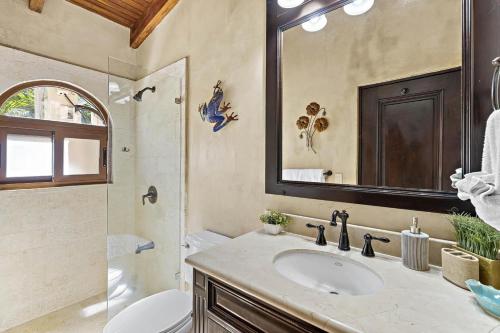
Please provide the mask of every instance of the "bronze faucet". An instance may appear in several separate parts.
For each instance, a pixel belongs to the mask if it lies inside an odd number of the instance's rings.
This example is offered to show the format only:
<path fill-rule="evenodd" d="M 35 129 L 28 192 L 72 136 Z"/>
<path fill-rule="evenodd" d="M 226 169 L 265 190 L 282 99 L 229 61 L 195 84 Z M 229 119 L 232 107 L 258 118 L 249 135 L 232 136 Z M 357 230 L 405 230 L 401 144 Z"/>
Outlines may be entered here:
<path fill-rule="evenodd" d="M 331 226 L 337 226 L 337 218 L 338 216 L 341 220 L 342 224 L 340 233 L 339 242 L 338 248 L 343 251 L 349 251 L 350 247 L 347 226 L 347 219 L 349 218 L 349 214 L 344 210 L 341 212 L 337 211 L 339 210 L 334 210 L 332 214 L 332 218 L 330 222 Z"/>

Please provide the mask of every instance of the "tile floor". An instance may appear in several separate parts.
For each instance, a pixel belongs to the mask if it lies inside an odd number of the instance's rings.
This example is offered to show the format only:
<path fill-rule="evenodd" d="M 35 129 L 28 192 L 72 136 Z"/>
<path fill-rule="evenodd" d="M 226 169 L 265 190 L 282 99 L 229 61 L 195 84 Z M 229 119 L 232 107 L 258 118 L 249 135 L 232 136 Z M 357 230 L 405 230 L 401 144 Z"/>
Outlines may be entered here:
<path fill-rule="evenodd" d="M 6 331 L 3 333 L 101 333 L 107 321 L 107 304 L 106 293 L 98 296 L 93 297 L 81 302 L 51 313 L 47 315 Z"/>

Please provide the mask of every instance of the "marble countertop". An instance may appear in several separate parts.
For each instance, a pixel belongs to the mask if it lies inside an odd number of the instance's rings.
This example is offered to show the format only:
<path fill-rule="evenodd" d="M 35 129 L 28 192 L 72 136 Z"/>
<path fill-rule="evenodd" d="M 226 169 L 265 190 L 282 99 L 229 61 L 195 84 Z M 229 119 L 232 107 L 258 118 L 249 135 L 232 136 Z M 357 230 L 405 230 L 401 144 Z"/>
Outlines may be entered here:
<path fill-rule="evenodd" d="M 312 324 L 329 332 L 402 332 L 409 333 L 436 332 L 500 333 L 500 321 L 486 314 L 476 303 L 471 293 L 448 282 L 442 278 L 440 269 L 433 267 L 429 272 L 418 272 L 407 269 L 402 264 L 400 258 L 379 254 L 374 258 L 367 258 L 362 256 L 359 249 L 354 248 L 348 252 L 339 251 L 334 243 L 321 247 L 316 245 L 312 239 L 289 233 L 273 236 L 256 231 L 244 235 L 221 245 L 188 257 L 185 261 L 199 270 Z M 288 280 L 274 269 L 273 262 L 275 256 L 284 251 L 298 249 L 316 250 L 337 254 L 361 262 L 376 271 L 384 279 L 384 288 L 375 294 L 363 296 L 332 295 L 306 288 Z"/>

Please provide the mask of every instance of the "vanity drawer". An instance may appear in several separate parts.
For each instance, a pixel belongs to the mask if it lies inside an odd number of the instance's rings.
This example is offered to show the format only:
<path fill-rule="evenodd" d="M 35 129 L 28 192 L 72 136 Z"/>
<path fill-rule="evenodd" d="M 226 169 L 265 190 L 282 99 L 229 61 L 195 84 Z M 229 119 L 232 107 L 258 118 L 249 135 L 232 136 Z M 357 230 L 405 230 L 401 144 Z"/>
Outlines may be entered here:
<path fill-rule="evenodd" d="M 214 319 L 218 324 L 223 325 L 228 332 L 245 332 L 288 333 L 325 332 L 305 322 L 278 310 L 271 306 L 260 301 L 224 284 L 209 278 L 208 281 L 208 317 Z M 218 329 L 213 332 L 220 332 Z"/>

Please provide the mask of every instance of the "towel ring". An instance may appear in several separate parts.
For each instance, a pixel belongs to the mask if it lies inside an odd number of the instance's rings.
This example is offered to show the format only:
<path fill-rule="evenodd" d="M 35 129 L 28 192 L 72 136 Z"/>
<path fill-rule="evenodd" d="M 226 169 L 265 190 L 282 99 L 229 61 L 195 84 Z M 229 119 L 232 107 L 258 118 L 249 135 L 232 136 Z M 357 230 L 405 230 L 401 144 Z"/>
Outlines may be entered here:
<path fill-rule="evenodd" d="M 494 72 L 492 82 L 491 98 L 493 109 L 496 110 L 500 109 L 500 57 L 496 57 L 498 58 L 493 59 L 492 63 L 494 67 Z"/>

